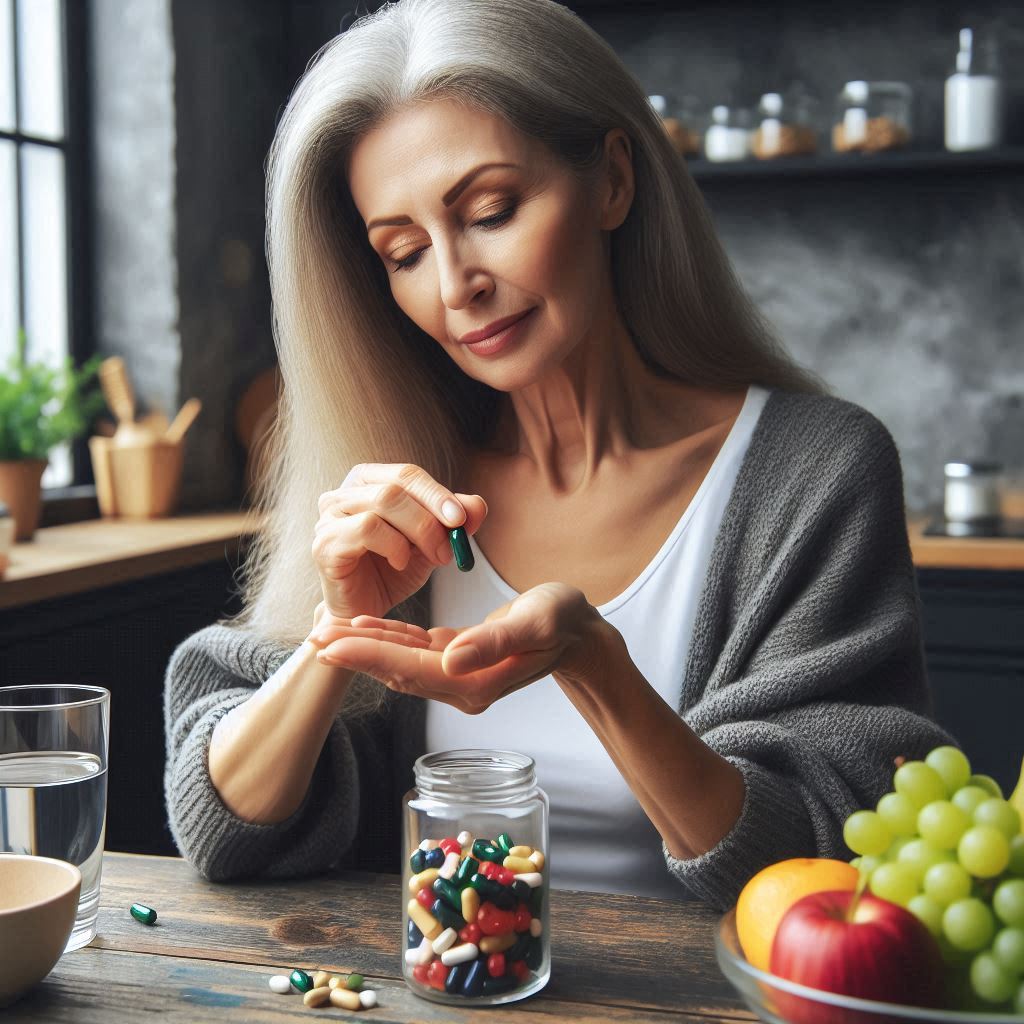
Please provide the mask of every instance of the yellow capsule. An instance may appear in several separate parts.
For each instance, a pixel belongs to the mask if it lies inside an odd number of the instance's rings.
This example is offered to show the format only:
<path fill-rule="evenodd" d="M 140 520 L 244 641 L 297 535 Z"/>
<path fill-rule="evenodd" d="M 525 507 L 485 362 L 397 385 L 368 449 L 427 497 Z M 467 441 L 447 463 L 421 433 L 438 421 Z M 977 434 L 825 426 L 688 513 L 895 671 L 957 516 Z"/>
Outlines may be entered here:
<path fill-rule="evenodd" d="M 532 847 L 524 845 L 518 845 L 510 848 L 508 855 L 517 857 L 528 858 L 533 851 Z"/>
<path fill-rule="evenodd" d="M 409 881 L 409 893 L 414 896 L 423 888 L 432 885 L 435 879 L 439 877 L 439 870 L 436 868 L 430 868 L 412 876 Z"/>
<path fill-rule="evenodd" d="M 507 868 L 515 873 L 522 873 L 533 872 L 537 870 L 535 862 L 525 858 L 509 855 L 503 859 L 503 867 Z"/>
<path fill-rule="evenodd" d="M 329 978 L 328 985 L 332 990 L 340 985 L 344 987 L 345 979 L 337 975 L 333 975 Z"/>
<path fill-rule="evenodd" d="M 516 943 L 518 937 L 515 932 L 509 932 L 499 935 L 490 935 L 482 937 L 479 943 L 479 948 L 481 952 L 489 955 L 494 953 L 503 952 Z"/>
<path fill-rule="evenodd" d="M 314 988 L 320 988 L 328 985 L 330 977 L 329 972 L 319 970 L 312 975 Z"/>
<path fill-rule="evenodd" d="M 303 1002 L 306 1006 L 313 1007 L 318 1007 L 323 1005 L 328 1002 L 332 990 L 326 986 L 322 986 L 311 989 L 303 995 Z"/>
<path fill-rule="evenodd" d="M 467 885 L 461 892 L 461 902 L 462 916 L 467 923 L 473 923 L 476 919 L 481 903 L 479 892 L 471 886 Z"/>
<path fill-rule="evenodd" d="M 542 871 L 545 863 L 545 856 L 541 851 L 535 850 L 528 858 L 536 867 L 536 871 Z"/>
<path fill-rule="evenodd" d="M 408 915 L 415 923 L 424 936 L 431 941 L 439 935 L 443 929 L 439 921 L 415 899 L 411 899 L 407 904 Z"/>
<path fill-rule="evenodd" d="M 357 1010 L 361 1008 L 361 1000 L 358 992 L 352 991 L 342 986 L 329 990 L 329 998 L 332 1005 L 336 1007 L 352 1010 Z"/>

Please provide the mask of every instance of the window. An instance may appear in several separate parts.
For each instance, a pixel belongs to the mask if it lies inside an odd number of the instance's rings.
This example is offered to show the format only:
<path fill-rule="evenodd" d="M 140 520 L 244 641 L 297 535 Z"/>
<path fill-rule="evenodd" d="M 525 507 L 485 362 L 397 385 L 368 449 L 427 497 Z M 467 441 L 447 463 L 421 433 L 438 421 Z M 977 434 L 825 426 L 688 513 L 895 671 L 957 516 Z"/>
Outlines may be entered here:
<path fill-rule="evenodd" d="M 0 0 L 0 365 L 5 365 L 16 349 L 19 326 L 26 330 L 29 359 L 55 363 L 70 354 L 80 360 L 87 353 L 85 290 L 70 253 L 78 251 L 78 266 L 86 265 L 82 235 L 84 181 L 78 180 L 85 170 L 79 138 L 86 83 L 82 71 L 84 17 L 78 0 Z M 43 484 L 50 487 L 67 486 L 82 476 L 83 455 L 66 446 L 52 453 Z"/>

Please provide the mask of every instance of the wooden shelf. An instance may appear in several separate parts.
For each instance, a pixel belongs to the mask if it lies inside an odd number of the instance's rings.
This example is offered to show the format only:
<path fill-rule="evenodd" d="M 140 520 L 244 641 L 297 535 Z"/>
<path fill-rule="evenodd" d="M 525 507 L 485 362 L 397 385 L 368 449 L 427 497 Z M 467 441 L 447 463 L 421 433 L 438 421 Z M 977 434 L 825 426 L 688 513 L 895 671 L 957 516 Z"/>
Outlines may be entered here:
<path fill-rule="evenodd" d="M 0 583 L 0 609 L 21 606 L 227 558 L 234 545 L 258 531 L 258 519 L 250 512 L 219 512 L 152 520 L 97 519 L 37 530 L 33 541 L 16 544 L 10 554 L 10 564 Z"/>
<path fill-rule="evenodd" d="M 890 176 L 934 176 L 959 175 L 995 171 L 1011 171 L 1024 169 L 1024 145 L 993 150 L 965 153 L 955 153 L 942 150 L 909 150 L 875 154 L 837 154 L 828 152 L 813 156 L 717 163 L 701 159 L 691 159 L 687 162 L 693 178 L 700 183 L 724 181 L 829 178 L 863 178 Z"/>

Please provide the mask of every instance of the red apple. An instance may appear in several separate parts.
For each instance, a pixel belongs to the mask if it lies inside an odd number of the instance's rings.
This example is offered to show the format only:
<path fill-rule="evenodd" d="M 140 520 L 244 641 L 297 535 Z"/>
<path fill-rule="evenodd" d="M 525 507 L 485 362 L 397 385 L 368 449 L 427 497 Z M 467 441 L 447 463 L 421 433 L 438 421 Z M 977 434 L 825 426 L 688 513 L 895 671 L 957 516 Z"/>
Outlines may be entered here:
<path fill-rule="evenodd" d="M 782 917 L 774 938 L 770 960 L 770 973 L 803 985 L 856 998 L 935 1008 L 941 1006 L 944 993 L 943 961 L 937 941 L 918 918 L 901 906 L 866 893 L 828 891 L 809 894 L 793 904 Z M 816 1003 L 791 994 L 777 993 L 787 1004 L 779 1010 L 792 1024 L 864 1024 L 868 1015 Z M 881 1024 L 882 1017 L 870 1016 L 871 1024 Z"/>

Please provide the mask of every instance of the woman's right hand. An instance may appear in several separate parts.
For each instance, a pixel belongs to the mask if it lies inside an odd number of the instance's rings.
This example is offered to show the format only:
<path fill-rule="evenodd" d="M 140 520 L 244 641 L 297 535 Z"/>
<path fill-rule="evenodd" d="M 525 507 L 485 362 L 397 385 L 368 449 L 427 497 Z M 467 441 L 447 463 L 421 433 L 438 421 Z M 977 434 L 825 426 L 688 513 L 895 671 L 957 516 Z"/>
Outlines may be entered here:
<path fill-rule="evenodd" d="M 468 534 L 475 534 L 487 514 L 487 504 L 481 496 L 451 492 L 421 468 L 411 464 L 360 464 L 352 468 L 339 488 L 320 495 L 318 520 L 312 551 L 322 585 L 324 614 L 350 619 L 362 614 L 380 618 L 423 586 L 435 568 L 453 559 L 448 534 L 455 526 L 464 526 Z M 458 506 L 457 514 L 448 517 L 442 508 L 447 500 Z"/>

